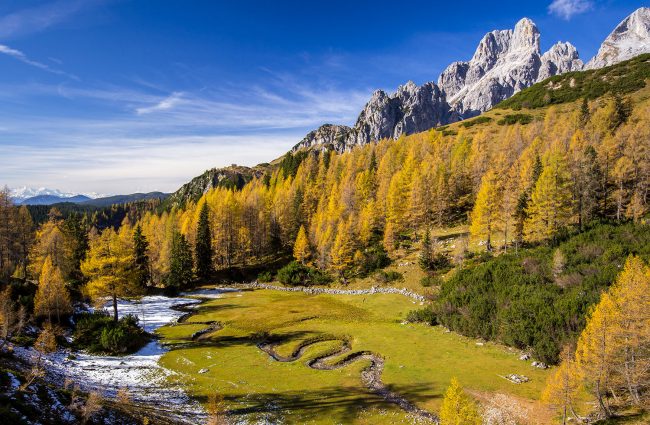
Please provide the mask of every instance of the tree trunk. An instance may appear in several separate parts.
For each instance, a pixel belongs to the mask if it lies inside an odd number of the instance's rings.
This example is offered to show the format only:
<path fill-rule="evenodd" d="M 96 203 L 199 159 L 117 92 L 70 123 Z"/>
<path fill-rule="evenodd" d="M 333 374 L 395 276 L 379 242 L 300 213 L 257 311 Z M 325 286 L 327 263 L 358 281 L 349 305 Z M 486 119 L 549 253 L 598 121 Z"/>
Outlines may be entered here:
<path fill-rule="evenodd" d="M 117 298 L 115 293 L 113 293 L 113 316 L 114 322 L 117 322 L 118 320 L 118 313 L 117 302 Z"/>

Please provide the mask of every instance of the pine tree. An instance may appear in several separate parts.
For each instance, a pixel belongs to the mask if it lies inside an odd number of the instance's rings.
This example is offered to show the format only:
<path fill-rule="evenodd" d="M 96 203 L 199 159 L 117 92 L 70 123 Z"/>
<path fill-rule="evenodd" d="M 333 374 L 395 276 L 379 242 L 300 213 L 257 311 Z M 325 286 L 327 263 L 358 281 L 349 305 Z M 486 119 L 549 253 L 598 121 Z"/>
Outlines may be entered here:
<path fill-rule="evenodd" d="M 136 284 L 144 290 L 149 283 L 151 278 L 150 269 L 150 263 L 148 254 L 149 242 L 142 232 L 142 227 L 138 224 L 135 229 L 133 235 L 133 240 L 134 250 L 133 261 L 134 277 Z"/>
<path fill-rule="evenodd" d="M 293 254 L 295 259 L 299 262 L 304 265 L 308 262 L 311 256 L 311 251 L 309 243 L 304 226 L 301 225 L 297 235 L 293 249 Z"/>
<path fill-rule="evenodd" d="M 475 402 L 465 393 L 456 378 L 452 378 L 450 385 L 447 389 L 444 396 L 440 412 L 440 425 L 482 425 L 482 420 Z"/>
<path fill-rule="evenodd" d="M 196 233 L 195 251 L 196 259 L 196 274 L 199 279 L 208 279 L 214 272 L 213 261 L 212 234 L 209 215 L 209 208 L 207 202 L 204 202 L 201 207 Z"/>
<path fill-rule="evenodd" d="M 193 280 L 193 261 L 191 249 L 184 235 L 177 231 L 173 235 L 170 259 L 170 268 L 166 283 L 167 287 L 174 290 L 181 290 L 189 287 Z"/>

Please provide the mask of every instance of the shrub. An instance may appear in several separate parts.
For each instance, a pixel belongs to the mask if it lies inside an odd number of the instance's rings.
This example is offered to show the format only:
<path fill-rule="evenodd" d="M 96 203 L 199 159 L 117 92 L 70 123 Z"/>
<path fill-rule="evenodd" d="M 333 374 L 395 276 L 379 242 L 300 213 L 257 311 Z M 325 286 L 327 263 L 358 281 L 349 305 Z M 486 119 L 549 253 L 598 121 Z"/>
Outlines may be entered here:
<path fill-rule="evenodd" d="M 285 285 L 295 286 L 302 285 L 325 285 L 330 283 L 332 279 L 328 274 L 319 270 L 304 265 L 295 261 L 293 261 L 278 271 L 277 276 L 278 281 Z"/>
<path fill-rule="evenodd" d="M 138 318 L 133 315 L 127 315 L 116 322 L 104 311 L 97 311 L 93 313 L 83 313 L 78 319 L 74 334 L 75 340 L 74 344 L 78 348 L 85 349 L 92 353 L 123 354 L 131 353 L 136 351 L 149 341 L 149 336 L 143 329 L 138 326 Z"/>
<path fill-rule="evenodd" d="M 389 265 L 390 261 L 388 254 L 381 243 L 376 243 L 362 252 L 363 258 L 359 266 L 359 275 L 365 276 L 376 270 L 380 269 Z"/>
<path fill-rule="evenodd" d="M 263 271 L 265 272 L 262 272 L 258 275 L 257 280 L 262 283 L 267 283 L 272 281 L 273 280 L 273 276 L 272 272 L 268 271 Z"/>
<path fill-rule="evenodd" d="M 439 321 L 449 328 L 465 335 L 498 341 L 523 349 L 531 349 L 536 357 L 547 363 L 557 363 L 561 347 L 574 341 L 585 325 L 585 317 L 591 305 L 597 302 L 601 294 L 614 280 L 629 253 L 633 252 L 646 261 L 650 258 L 650 226 L 631 223 L 619 226 L 598 225 L 586 232 L 572 236 L 560 242 L 557 247 L 544 246 L 520 249 L 518 253 L 510 253 L 491 258 L 487 257 L 480 264 L 475 258 L 470 266 L 460 269 L 442 284 L 435 309 Z M 551 266 L 553 256 L 558 247 L 565 257 L 562 274 L 557 281 Z"/>
<path fill-rule="evenodd" d="M 375 275 L 375 280 L 382 284 L 386 284 L 394 282 L 403 280 L 403 275 L 396 271 L 389 271 L 379 270 Z"/>
<path fill-rule="evenodd" d="M 422 269 L 432 271 L 438 271 L 447 269 L 451 267 L 451 262 L 449 258 L 445 253 L 441 252 L 433 252 L 427 257 L 422 255 L 419 259 L 419 263 Z"/>
<path fill-rule="evenodd" d="M 475 125 L 486 123 L 492 121 L 492 117 L 483 116 L 481 116 L 474 119 L 465 121 L 459 124 L 465 128 L 469 128 Z"/>
<path fill-rule="evenodd" d="M 438 324 L 436 315 L 434 311 L 430 307 L 426 307 L 422 309 L 412 310 L 407 313 L 406 320 L 412 323 L 425 323 L 433 326 Z"/>
<path fill-rule="evenodd" d="M 421 286 L 426 287 L 431 287 L 438 286 L 438 287 L 442 285 L 443 281 L 439 276 L 435 275 L 428 275 L 421 278 L 420 282 Z"/>
<path fill-rule="evenodd" d="M 524 125 L 528 124 L 533 121 L 533 116 L 526 114 L 511 114 L 505 115 L 502 119 L 497 122 L 498 125 L 513 125 L 518 123 Z"/>

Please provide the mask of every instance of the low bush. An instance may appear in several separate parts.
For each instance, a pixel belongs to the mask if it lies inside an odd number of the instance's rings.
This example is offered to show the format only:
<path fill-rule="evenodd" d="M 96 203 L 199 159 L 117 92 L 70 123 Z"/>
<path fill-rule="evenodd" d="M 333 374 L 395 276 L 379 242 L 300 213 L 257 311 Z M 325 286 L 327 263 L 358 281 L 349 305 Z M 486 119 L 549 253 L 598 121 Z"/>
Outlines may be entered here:
<path fill-rule="evenodd" d="M 533 116 L 526 114 L 514 114 L 510 115 L 505 115 L 502 119 L 497 122 L 498 125 L 513 125 L 518 123 L 524 125 L 528 124 L 533 121 Z"/>
<path fill-rule="evenodd" d="M 421 286 L 428 288 L 429 287 L 438 287 L 442 285 L 443 281 L 439 276 L 435 275 L 428 275 L 421 278 L 420 282 Z"/>
<path fill-rule="evenodd" d="M 583 233 L 569 237 L 556 247 L 543 246 L 528 248 L 494 257 L 489 256 L 474 258 L 470 264 L 459 270 L 442 284 L 435 309 L 439 321 L 450 329 L 469 336 L 499 341 L 518 348 L 531 350 L 538 359 L 547 363 L 557 363 L 562 346 L 574 341 L 585 325 L 585 318 L 590 307 L 599 300 L 600 295 L 614 280 L 628 255 L 633 253 L 647 261 L 650 257 L 650 226 L 630 223 L 623 225 L 598 225 Z M 553 273 L 553 256 L 559 248 L 566 259 L 561 276 Z"/>
<path fill-rule="evenodd" d="M 389 271 L 379 270 L 375 275 L 375 280 L 379 283 L 386 284 L 398 281 L 402 281 L 404 279 L 402 274 L 396 271 Z"/>
<path fill-rule="evenodd" d="M 326 285 L 332 282 L 331 276 L 324 272 L 307 266 L 295 261 L 293 261 L 278 271 L 277 276 L 278 281 L 285 285 L 293 286 L 306 285 L 304 286 L 315 285 Z"/>
<path fill-rule="evenodd" d="M 412 323 L 425 323 L 433 326 L 438 324 L 436 315 L 432 308 L 426 307 L 422 309 L 412 310 L 407 313 L 406 320 Z"/>
<path fill-rule="evenodd" d="M 272 272 L 268 271 L 264 271 L 259 274 L 257 278 L 258 282 L 265 283 L 271 282 L 273 280 L 273 276 Z"/>
<path fill-rule="evenodd" d="M 77 323 L 74 333 L 74 344 L 77 348 L 84 349 L 92 353 L 99 354 L 101 353 L 114 355 L 131 353 L 136 351 L 146 344 L 150 339 L 149 335 L 141 328 L 138 325 L 138 318 L 132 315 L 128 315 L 116 322 L 112 318 L 106 311 L 96 311 L 92 313 L 84 313 L 78 316 Z"/>

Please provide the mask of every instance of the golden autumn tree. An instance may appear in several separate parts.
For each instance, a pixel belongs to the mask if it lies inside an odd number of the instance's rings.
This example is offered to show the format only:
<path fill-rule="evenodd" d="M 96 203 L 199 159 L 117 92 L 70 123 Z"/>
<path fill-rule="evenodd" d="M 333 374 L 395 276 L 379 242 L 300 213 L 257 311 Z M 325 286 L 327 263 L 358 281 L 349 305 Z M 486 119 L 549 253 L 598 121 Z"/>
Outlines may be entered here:
<path fill-rule="evenodd" d="M 631 405 L 649 407 L 647 398 L 643 401 L 643 396 L 650 388 L 650 269 L 639 257 L 629 256 L 623 269 L 610 291 L 616 311 L 611 339 L 614 351 L 614 384 L 619 392 L 627 393 Z"/>
<path fill-rule="evenodd" d="M 532 241 L 546 240 L 555 236 L 558 231 L 570 224 L 573 216 L 573 210 L 571 184 L 571 177 L 567 168 L 566 162 L 561 154 L 553 153 L 548 159 L 531 195 L 531 203 L 527 209 L 528 217 L 525 226 L 528 239 Z"/>
<path fill-rule="evenodd" d="M 306 264 L 309 260 L 311 256 L 311 251 L 309 241 L 307 237 L 305 229 L 303 225 L 301 225 L 296 238 L 293 249 L 293 254 L 295 259 L 302 264 Z"/>
<path fill-rule="evenodd" d="M 482 419 L 480 415 L 476 404 L 465 392 L 456 378 L 452 378 L 450 385 L 447 389 L 444 396 L 440 412 L 440 425 L 482 425 Z"/>
<path fill-rule="evenodd" d="M 470 235 L 474 238 L 485 238 L 487 251 L 492 251 L 492 236 L 497 230 L 497 224 L 500 216 L 501 194 L 499 178 L 495 171 L 490 170 L 483 176 L 480 187 L 471 217 Z"/>
<path fill-rule="evenodd" d="M 338 276 L 342 278 L 347 270 L 352 266 L 355 249 L 349 231 L 349 226 L 345 221 L 341 221 L 338 226 L 331 251 L 331 268 L 335 271 Z"/>
<path fill-rule="evenodd" d="M 89 280 L 85 288 L 89 296 L 96 301 L 100 301 L 106 297 L 111 298 L 113 306 L 113 317 L 116 322 L 118 318 L 117 298 L 137 295 L 137 286 L 131 274 L 130 267 L 133 262 L 133 252 L 126 241 L 112 229 L 108 228 L 97 237 L 90 241 L 90 248 L 86 259 L 81 265 L 82 272 Z"/>
<path fill-rule="evenodd" d="M 578 366 L 575 361 L 574 352 L 569 347 L 565 347 L 561 355 L 561 362 L 559 366 L 548 379 L 547 384 L 542 395 L 542 401 L 551 406 L 562 416 L 562 425 L 566 424 L 570 414 L 577 419 L 578 417 L 574 409 L 581 389 L 581 378 Z"/>
<path fill-rule="evenodd" d="M 578 341 L 576 351 L 576 361 L 584 377 L 585 382 L 596 400 L 602 415 L 606 417 L 612 416 L 608 401 L 607 396 L 612 370 L 614 354 L 614 349 L 611 338 L 614 326 L 615 305 L 609 293 L 604 293 L 599 303 L 591 312 L 587 324 Z"/>
<path fill-rule="evenodd" d="M 54 315 L 58 323 L 62 316 L 72 313 L 72 306 L 69 293 L 65 286 L 64 278 L 59 268 L 53 264 L 51 257 L 47 255 L 40 274 L 38 287 L 34 301 L 34 314 L 38 317 L 47 317 L 48 322 L 52 321 Z"/>

